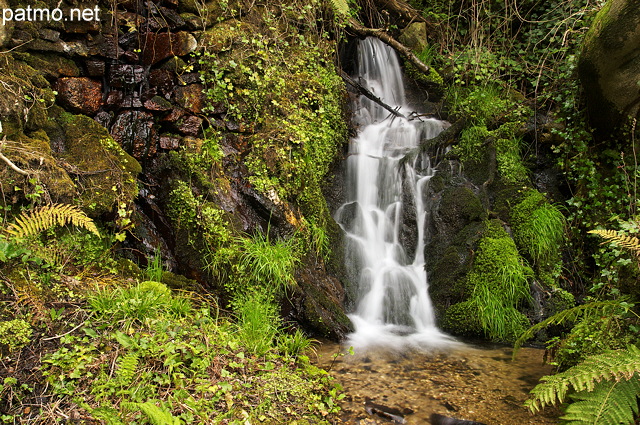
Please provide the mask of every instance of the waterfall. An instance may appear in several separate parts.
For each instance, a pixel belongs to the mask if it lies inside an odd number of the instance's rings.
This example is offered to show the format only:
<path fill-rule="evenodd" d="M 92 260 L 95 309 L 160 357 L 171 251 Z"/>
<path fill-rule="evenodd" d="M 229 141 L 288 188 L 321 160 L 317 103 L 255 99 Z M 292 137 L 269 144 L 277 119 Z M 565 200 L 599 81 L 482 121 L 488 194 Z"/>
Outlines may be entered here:
<path fill-rule="evenodd" d="M 438 330 L 428 290 L 424 248 L 425 230 L 428 211 L 425 198 L 430 180 L 434 173 L 427 154 L 418 155 L 410 164 L 400 161 L 407 152 L 418 146 L 420 140 L 433 138 L 447 126 L 445 122 L 434 119 L 407 119 L 395 116 L 377 103 L 361 95 L 356 103 L 354 119 L 360 133 L 351 140 L 347 161 L 346 202 L 336 211 L 336 219 L 346 234 L 346 266 L 352 276 L 357 276 L 357 308 L 350 316 L 356 330 L 349 338 L 348 344 L 360 348 L 381 345 L 391 347 L 425 347 L 442 346 L 454 341 Z M 377 39 L 371 37 L 360 41 L 358 48 L 358 80 L 385 103 L 407 116 L 412 112 L 406 104 L 401 69 L 395 51 Z M 415 221 L 415 247 L 411 250 L 403 246 L 403 221 L 407 216 Z"/>

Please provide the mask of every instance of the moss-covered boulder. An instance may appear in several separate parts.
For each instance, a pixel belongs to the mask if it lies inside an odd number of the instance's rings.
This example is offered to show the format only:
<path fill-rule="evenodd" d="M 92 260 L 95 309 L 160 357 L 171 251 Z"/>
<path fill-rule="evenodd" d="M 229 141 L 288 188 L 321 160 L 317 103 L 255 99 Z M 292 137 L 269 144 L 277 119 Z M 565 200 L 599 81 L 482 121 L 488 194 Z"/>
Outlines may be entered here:
<path fill-rule="evenodd" d="M 640 105 L 637 101 L 638 95 L 638 83 L 640 79 L 640 10 L 635 0 L 609 0 L 595 18 L 589 31 L 584 40 L 578 66 L 581 83 L 584 86 L 592 123 L 603 132 L 608 132 L 621 125 L 628 116 L 636 116 Z"/>
<path fill-rule="evenodd" d="M 530 324 L 528 319 L 521 311 L 528 303 L 530 296 L 529 280 L 533 277 L 533 271 L 525 264 L 516 247 L 515 243 L 498 220 L 485 221 L 485 228 L 473 260 L 473 264 L 464 282 L 464 290 L 468 298 L 448 309 L 444 315 L 443 325 L 446 330 L 455 334 L 485 336 L 497 341 L 514 341 Z"/>
<path fill-rule="evenodd" d="M 53 133 L 59 128 L 64 136 L 62 150 L 58 156 L 61 163 L 74 178 L 78 189 L 77 197 L 80 205 L 90 216 L 97 217 L 105 213 L 111 212 L 117 207 L 129 205 L 137 195 L 138 190 L 136 180 L 137 175 L 141 172 L 141 166 L 135 159 L 128 154 L 115 142 L 106 129 L 90 118 L 82 115 L 74 115 L 64 112 L 60 112 L 49 127 Z"/>

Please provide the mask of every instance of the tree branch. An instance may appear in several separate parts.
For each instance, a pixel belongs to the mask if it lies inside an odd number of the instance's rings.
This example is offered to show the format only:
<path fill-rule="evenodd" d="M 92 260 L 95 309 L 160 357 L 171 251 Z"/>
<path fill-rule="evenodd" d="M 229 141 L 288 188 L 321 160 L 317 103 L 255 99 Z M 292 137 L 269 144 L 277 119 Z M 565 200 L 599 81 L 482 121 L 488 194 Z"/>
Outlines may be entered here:
<path fill-rule="evenodd" d="M 357 89 L 360 93 L 366 97 L 379 105 L 397 117 L 406 118 L 403 114 L 398 111 L 382 101 L 379 97 L 375 96 L 372 92 L 365 87 L 360 84 L 347 75 L 343 70 L 339 70 L 341 77 L 350 85 Z"/>
<path fill-rule="evenodd" d="M 0 159 L 4 161 L 9 167 L 18 173 L 22 175 L 29 176 L 29 173 L 21 169 L 15 165 L 12 161 L 2 154 L 1 150 L 4 145 L 6 141 L 6 134 L 0 142 Z"/>
<path fill-rule="evenodd" d="M 429 75 L 430 67 L 423 63 L 412 51 L 412 50 L 402 44 L 389 35 L 385 30 L 369 28 L 363 26 L 354 19 L 349 19 L 349 26 L 357 33 L 363 36 L 372 36 L 378 38 L 385 43 L 394 48 L 397 52 L 408 60 L 421 72 Z"/>

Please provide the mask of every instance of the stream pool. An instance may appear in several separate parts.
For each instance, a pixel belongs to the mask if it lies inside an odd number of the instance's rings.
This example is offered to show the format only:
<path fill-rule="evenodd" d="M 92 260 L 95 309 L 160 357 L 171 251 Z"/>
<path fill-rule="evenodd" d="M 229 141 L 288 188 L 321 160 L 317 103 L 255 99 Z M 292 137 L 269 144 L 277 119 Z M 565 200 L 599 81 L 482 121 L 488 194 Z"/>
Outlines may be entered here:
<path fill-rule="evenodd" d="M 466 344 L 463 348 L 445 352 L 423 353 L 397 353 L 378 351 L 351 355 L 347 354 L 335 356 L 345 350 L 339 344 L 324 342 L 317 350 L 319 366 L 329 371 L 344 388 L 346 396 L 341 403 L 343 424 L 388 424 L 393 422 L 365 411 L 365 402 L 373 403 L 402 411 L 407 424 L 430 424 L 429 417 L 434 413 L 456 418 L 476 421 L 488 425 L 538 425 L 557 424 L 560 410 L 548 408 L 533 416 L 522 404 L 541 376 L 552 373 L 552 367 L 543 363 L 544 350 L 522 347 L 515 361 L 511 360 L 512 346 Z"/>

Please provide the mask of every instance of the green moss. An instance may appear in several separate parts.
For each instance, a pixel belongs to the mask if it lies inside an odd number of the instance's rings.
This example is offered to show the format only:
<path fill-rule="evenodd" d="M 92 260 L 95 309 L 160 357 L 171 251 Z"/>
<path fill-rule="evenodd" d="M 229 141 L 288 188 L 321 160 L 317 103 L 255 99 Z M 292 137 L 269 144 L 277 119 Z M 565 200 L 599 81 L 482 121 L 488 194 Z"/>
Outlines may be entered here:
<path fill-rule="evenodd" d="M 486 222 L 486 231 L 479 243 L 472 267 L 466 279 L 466 287 L 465 292 L 470 296 L 465 302 L 465 308 L 475 308 L 477 312 L 476 317 L 484 334 L 493 340 L 506 341 L 513 341 L 528 325 L 528 320 L 516 309 L 530 299 L 528 280 L 533 276 L 533 271 L 523 263 L 515 244 L 498 221 L 493 220 Z M 455 316 L 446 312 L 445 321 L 451 329 L 468 326 L 467 322 L 457 325 L 454 319 L 463 317 L 461 313 L 454 309 Z"/>
<path fill-rule="evenodd" d="M 456 335 L 475 337 L 483 334 L 483 328 L 479 318 L 479 312 L 477 304 L 470 300 L 453 305 L 447 309 L 442 323 L 443 329 Z"/>
<path fill-rule="evenodd" d="M 137 195 L 138 191 L 136 179 L 137 174 L 141 172 L 141 166 L 135 159 L 128 154 L 115 142 L 106 129 L 87 116 L 61 113 L 55 118 L 64 133 L 65 150 L 61 156 L 64 161 L 70 164 L 72 169 L 78 170 L 75 174 L 78 190 L 78 200 L 80 205 L 90 216 L 95 217 L 130 204 Z"/>
<path fill-rule="evenodd" d="M 33 331 L 30 324 L 24 320 L 20 319 L 15 319 L 8 321 L 0 321 L 0 348 L 5 348 L 8 353 L 21 349 L 30 342 Z"/>
<path fill-rule="evenodd" d="M 510 210 L 511 222 L 514 233 L 514 238 L 520 250 L 526 255 L 537 265 L 547 269 L 552 268 L 560 261 L 559 255 L 564 238 L 565 218 L 558 208 L 548 202 L 543 194 L 534 189 L 527 189 L 522 193 L 520 201 Z"/>

